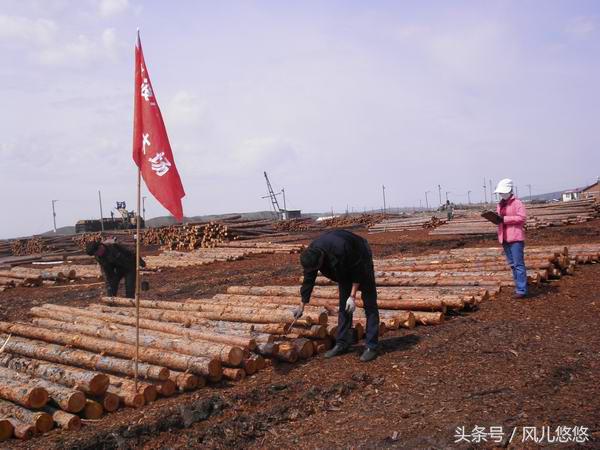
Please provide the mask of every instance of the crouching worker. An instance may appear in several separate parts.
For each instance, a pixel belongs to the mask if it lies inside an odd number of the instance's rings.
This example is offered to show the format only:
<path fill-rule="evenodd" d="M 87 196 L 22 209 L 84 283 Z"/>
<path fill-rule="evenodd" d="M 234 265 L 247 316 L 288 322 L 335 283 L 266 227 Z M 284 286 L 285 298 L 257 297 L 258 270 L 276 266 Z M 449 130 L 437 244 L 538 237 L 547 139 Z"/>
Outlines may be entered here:
<path fill-rule="evenodd" d="M 300 260 L 304 273 L 304 277 L 300 292 L 301 296 L 301 306 L 294 311 L 294 317 L 298 318 L 302 316 L 305 305 L 309 303 L 318 272 L 333 281 L 338 283 L 339 297 L 338 327 L 335 346 L 323 355 L 328 358 L 345 353 L 351 345 L 353 336 L 351 330 L 356 302 L 356 293 L 360 287 L 367 321 L 365 342 L 367 347 L 360 357 L 361 361 L 366 362 L 375 359 L 377 355 L 379 324 L 379 316 L 372 253 L 367 241 L 361 237 L 344 230 L 336 230 L 326 233 L 315 239 L 301 255 Z"/>
<path fill-rule="evenodd" d="M 108 296 L 117 296 L 119 285 L 122 278 L 125 278 L 125 297 L 130 298 L 135 298 L 136 266 L 136 261 L 134 252 L 119 244 L 115 243 L 104 243 L 95 241 L 86 245 L 86 253 L 91 256 L 94 256 L 101 268 L 105 282 Z M 145 267 L 145 261 L 140 258 L 140 266 Z"/>

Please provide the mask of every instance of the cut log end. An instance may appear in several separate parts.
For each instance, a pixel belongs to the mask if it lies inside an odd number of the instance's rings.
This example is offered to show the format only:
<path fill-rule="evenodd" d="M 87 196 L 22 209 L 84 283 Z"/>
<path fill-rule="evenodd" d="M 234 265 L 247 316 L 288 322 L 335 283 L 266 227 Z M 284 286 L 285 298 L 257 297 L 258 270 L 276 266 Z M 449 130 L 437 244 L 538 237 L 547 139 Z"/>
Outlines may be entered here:
<path fill-rule="evenodd" d="M 168 397 L 174 395 L 177 390 L 177 386 L 176 383 L 171 380 L 167 380 L 156 384 L 157 393 L 158 392 L 161 396 Z"/>
<path fill-rule="evenodd" d="M 112 393 L 106 392 L 101 398 L 101 405 L 107 412 L 111 412 L 115 411 L 119 408 L 120 404 L 120 400 L 118 396 Z"/>
<path fill-rule="evenodd" d="M 26 402 L 30 407 L 35 409 L 42 408 L 47 403 L 49 398 L 48 393 L 46 389 L 37 387 L 36 388 L 32 388 L 29 392 L 27 396 Z"/>
<path fill-rule="evenodd" d="M 237 347 L 231 347 L 231 348 L 227 355 L 226 360 L 225 362 L 229 365 L 234 366 L 238 366 L 242 363 L 244 356 L 244 352 L 241 348 Z"/>
<path fill-rule="evenodd" d="M 71 413 L 77 413 L 81 411 L 85 408 L 86 402 L 86 398 L 84 393 L 79 391 L 74 391 L 68 398 L 65 410 Z"/>
<path fill-rule="evenodd" d="M 0 442 L 5 441 L 9 439 L 13 436 L 14 431 L 14 427 L 10 420 L 6 418 L 2 419 L 0 419 Z"/>
<path fill-rule="evenodd" d="M 106 374 L 102 374 L 98 373 L 93 377 L 89 383 L 90 392 L 94 395 L 101 395 L 105 393 L 109 385 L 109 378 Z"/>
<path fill-rule="evenodd" d="M 227 379 L 234 381 L 241 381 L 244 377 L 245 379 L 246 374 L 245 370 L 240 368 L 223 368 L 223 376 Z"/>
<path fill-rule="evenodd" d="M 35 429 L 34 431 L 40 434 L 43 434 L 53 429 L 54 427 L 54 421 L 51 415 L 44 412 L 40 412 L 36 414 L 33 423 Z"/>
<path fill-rule="evenodd" d="M 86 419 L 95 420 L 100 419 L 103 415 L 104 411 L 104 407 L 100 403 L 93 400 L 88 399 L 84 408 L 83 415 Z M 105 394 L 112 398 L 116 398 L 116 405 L 117 405 L 115 409 L 118 408 L 118 397 L 111 394 Z"/>

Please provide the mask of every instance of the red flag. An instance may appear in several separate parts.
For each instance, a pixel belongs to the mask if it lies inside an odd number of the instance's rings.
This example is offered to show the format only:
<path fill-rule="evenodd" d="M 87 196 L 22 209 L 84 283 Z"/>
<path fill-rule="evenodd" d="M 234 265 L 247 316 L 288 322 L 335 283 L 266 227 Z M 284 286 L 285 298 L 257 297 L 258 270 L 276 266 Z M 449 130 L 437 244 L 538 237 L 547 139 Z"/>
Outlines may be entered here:
<path fill-rule="evenodd" d="M 183 217 L 182 205 L 181 200 L 185 194 L 176 166 L 160 110 L 156 99 L 144 58 L 139 33 L 135 50 L 135 82 L 134 107 L 133 158 L 136 164 L 140 168 L 142 176 L 149 190 L 158 201 L 174 216 L 181 221 Z"/>

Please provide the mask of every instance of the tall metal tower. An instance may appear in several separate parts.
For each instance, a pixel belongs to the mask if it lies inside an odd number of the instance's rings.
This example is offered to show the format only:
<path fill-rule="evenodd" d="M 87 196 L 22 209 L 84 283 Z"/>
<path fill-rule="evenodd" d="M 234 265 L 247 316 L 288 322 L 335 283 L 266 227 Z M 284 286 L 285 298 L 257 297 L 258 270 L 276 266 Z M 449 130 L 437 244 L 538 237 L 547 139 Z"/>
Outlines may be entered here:
<path fill-rule="evenodd" d="M 270 198 L 274 212 L 276 213 L 280 219 L 283 213 L 281 209 L 278 202 L 277 197 L 272 188 L 270 181 L 266 172 L 267 171 L 264 171 L 264 175 L 266 180 L 268 191 L 268 196 L 265 196 Z"/>

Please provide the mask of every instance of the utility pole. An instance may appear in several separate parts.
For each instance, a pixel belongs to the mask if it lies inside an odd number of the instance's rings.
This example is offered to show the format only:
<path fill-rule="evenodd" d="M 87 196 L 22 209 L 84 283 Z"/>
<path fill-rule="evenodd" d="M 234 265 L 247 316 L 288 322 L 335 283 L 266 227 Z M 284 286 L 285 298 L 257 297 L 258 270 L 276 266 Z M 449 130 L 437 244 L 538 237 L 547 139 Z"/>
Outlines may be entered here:
<path fill-rule="evenodd" d="M 515 194 L 517 198 L 518 196 L 518 186 L 515 185 Z"/>
<path fill-rule="evenodd" d="M 483 182 L 484 196 L 484 203 L 486 204 L 488 203 L 487 194 L 487 189 L 485 177 Z"/>
<path fill-rule="evenodd" d="M 425 194 L 426 205 L 426 209 L 429 210 L 428 195 L 429 192 L 430 194 L 430 191 L 426 191 Z"/>
<path fill-rule="evenodd" d="M 53 220 L 53 228 L 55 234 L 57 232 L 56 223 L 56 222 L 55 203 L 59 200 L 52 200 L 52 204 Z"/>
<path fill-rule="evenodd" d="M 383 202 L 384 216 L 386 213 L 386 202 L 385 191 L 385 187 L 386 186 L 382 185 L 383 198 Z"/>
<path fill-rule="evenodd" d="M 490 203 L 494 203 L 492 187 L 492 181 L 493 180 L 489 179 L 489 183 L 490 197 Z"/>
<path fill-rule="evenodd" d="M 470 195 L 472 191 L 470 190 L 468 190 L 467 194 L 468 198 L 468 202 L 469 206 L 471 204 L 471 200 Z"/>
<path fill-rule="evenodd" d="M 439 200 L 439 204 L 441 207 L 442 203 L 441 190 L 441 185 L 438 184 Z"/>
<path fill-rule="evenodd" d="M 446 202 L 447 202 L 449 201 L 448 196 L 449 192 L 450 193 L 452 192 L 446 191 L 445 194 Z"/>
<path fill-rule="evenodd" d="M 102 205 L 101 192 L 102 191 L 98 190 L 99 203 L 100 213 L 101 227 L 101 231 L 104 232 L 104 227 L 103 214 Z"/>
<path fill-rule="evenodd" d="M 145 220 L 145 199 L 147 198 L 146 196 L 142 196 L 142 208 L 143 216 L 142 216 L 145 223 L 146 218 Z"/>
<path fill-rule="evenodd" d="M 529 193 L 529 201 L 533 200 L 531 199 L 532 195 L 532 185 L 530 184 L 525 185 L 528 187 Z"/>

